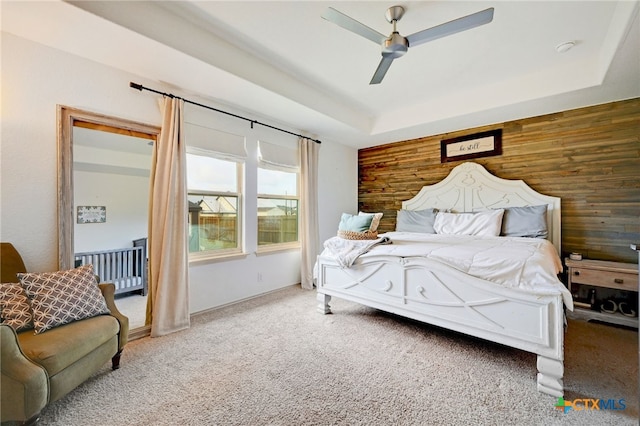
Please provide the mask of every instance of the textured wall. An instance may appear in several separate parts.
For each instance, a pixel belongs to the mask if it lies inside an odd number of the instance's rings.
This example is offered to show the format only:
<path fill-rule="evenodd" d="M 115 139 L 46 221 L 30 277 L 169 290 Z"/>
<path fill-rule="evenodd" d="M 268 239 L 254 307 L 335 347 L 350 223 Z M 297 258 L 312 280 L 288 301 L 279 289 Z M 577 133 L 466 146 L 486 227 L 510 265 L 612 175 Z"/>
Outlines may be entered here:
<path fill-rule="evenodd" d="M 637 256 L 629 247 L 630 243 L 640 243 L 640 98 L 562 112 L 369 148 L 359 150 L 359 209 L 365 211 L 384 211 L 380 230 L 394 230 L 396 211 L 401 208 L 401 202 L 414 196 L 423 185 L 429 185 L 442 180 L 459 161 L 440 164 L 440 140 L 495 129 L 503 129 L 502 142 L 503 155 L 474 159 L 492 173 L 505 179 L 522 179 L 539 192 L 562 198 L 562 248 L 564 253 L 579 252 L 589 258 L 623 261 L 637 263 Z"/>

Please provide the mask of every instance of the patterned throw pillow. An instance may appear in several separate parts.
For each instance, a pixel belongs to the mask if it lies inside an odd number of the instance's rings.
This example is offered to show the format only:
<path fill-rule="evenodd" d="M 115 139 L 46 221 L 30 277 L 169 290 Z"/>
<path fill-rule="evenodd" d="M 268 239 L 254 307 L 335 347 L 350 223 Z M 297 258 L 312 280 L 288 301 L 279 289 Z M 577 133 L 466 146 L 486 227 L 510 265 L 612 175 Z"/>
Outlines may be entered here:
<path fill-rule="evenodd" d="M 31 306 L 23 288 L 17 283 L 2 283 L 0 286 L 0 313 L 2 320 L 2 324 L 6 324 L 10 326 L 17 332 L 34 328 Z"/>
<path fill-rule="evenodd" d="M 49 329 L 75 321 L 110 312 L 97 284 L 92 265 L 85 265 L 75 269 L 55 272 L 37 273 L 18 273 L 22 285 L 31 301 L 34 323 L 35 333 L 39 334 Z"/>

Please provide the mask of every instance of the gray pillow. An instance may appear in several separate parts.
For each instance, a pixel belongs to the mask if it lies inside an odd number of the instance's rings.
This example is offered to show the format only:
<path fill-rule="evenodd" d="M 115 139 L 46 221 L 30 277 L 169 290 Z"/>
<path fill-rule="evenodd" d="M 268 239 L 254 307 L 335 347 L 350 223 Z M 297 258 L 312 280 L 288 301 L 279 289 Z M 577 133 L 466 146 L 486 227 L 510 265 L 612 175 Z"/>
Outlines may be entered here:
<path fill-rule="evenodd" d="M 412 210 L 398 210 L 396 227 L 396 231 L 401 232 L 410 232 L 435 234 L 434 225 L 436 215 L 438 210 L 436 209 L 429 209 L 413 211 Z"/>
<path fill-rule="evenodd" d="M 539 206 L 516 207 L 505 208 L 503 218 L 501 235 L 504 236 L 542 238 L 544 239 L 548 237 L 547 220 L 546 222 L 547 205 L 537 205 Z"/>

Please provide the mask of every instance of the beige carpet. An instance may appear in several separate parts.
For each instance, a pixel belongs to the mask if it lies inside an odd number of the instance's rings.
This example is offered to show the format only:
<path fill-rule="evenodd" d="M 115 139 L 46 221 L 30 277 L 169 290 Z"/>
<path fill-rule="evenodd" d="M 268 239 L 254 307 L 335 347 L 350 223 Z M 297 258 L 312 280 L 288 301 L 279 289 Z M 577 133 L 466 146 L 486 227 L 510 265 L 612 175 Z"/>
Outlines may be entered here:
<path fill-rule="evenodd" d="M 121 370 L 111 371 L 107 366 L 71 394 L 42 411 L 41 425 L 474 425 L 625 425 L 638 424 L 638 332 L 601 325 L 570 321 L 567 335 L 565 373 L 566 399 L 625 399 L 626 410 L 570 411 L 566 414 L 554 408 L 557 399 L 537 392 L 534 355 L 397 317 L 334 298 L 332 316 L 316 313 L 315 292 L 291 288 L 195 317 L 189 330 L 160 338 L 144 338 L 128 344 L 123 355 Z"/>

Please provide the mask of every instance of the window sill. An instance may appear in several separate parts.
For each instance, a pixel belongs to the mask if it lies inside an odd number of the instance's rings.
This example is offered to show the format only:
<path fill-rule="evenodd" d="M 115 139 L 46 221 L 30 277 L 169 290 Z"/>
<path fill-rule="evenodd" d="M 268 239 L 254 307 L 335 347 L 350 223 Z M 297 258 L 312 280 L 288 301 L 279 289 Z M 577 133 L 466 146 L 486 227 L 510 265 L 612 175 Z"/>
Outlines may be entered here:
<path fill-rule="evenodd" d="M 278 252 L 290 251 L 295 250 L 300 250 L 301 246 L 299 242 L 294 243 L 274 244 L 259 246 L 256 252 L 257 256 L 261 255 L 270 254 Z"/>
<path fill-rule="evenodd" d="M 212 254 L 196 256 L 189 256 L 189 266 L 196 266 L 206 264 L 232 260 L 243 259 L 247 258 L 247 254 L 242 252 L 233 252 L 235 253 L 219 254 Z"/>

